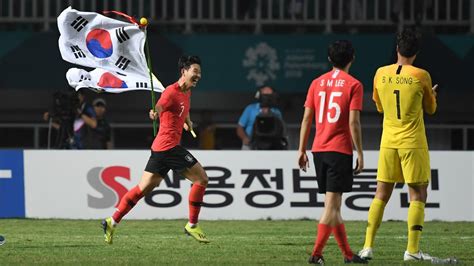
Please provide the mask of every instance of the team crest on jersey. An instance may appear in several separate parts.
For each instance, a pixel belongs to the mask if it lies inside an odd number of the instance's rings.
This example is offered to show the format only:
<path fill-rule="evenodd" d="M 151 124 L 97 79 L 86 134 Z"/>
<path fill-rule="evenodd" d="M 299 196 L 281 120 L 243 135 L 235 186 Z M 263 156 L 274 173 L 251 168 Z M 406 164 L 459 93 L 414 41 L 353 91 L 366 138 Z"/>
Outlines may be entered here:
<path fill-rule="evenodd" d="M 189 162 L 193 162 L 194 160 L 194 158 L 189 154 L 188 153 L 185 157 L 185 160 Z"/>

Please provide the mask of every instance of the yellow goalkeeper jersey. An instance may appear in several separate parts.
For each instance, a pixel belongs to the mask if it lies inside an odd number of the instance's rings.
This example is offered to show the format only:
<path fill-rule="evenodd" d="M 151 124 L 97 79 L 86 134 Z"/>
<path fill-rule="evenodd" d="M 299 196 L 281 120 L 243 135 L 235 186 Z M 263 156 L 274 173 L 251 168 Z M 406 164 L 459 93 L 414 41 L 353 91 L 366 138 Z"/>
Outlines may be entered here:
<path fill-rule="evenodd" d="M 436 110 L 437 105 L 435 96 L 433 95 L 431 78 L 428 72 L 422 69 L 409 65 L 403 65 L 393 64 L 381 67 L 377 70 L 374 80 L 373 100 L 375 101 L 378 112 L 384 113 L 383 126 L 383 131 L 380 146 L 386 148 L 428 148 L 424 124 L 423 111 L 429 114 L 433 114 Z"/>

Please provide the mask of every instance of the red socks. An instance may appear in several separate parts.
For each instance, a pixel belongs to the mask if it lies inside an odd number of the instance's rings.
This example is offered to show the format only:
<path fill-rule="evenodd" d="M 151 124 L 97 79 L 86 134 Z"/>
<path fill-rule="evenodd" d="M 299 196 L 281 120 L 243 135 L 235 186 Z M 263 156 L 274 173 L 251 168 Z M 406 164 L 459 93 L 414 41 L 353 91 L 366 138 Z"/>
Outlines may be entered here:
<path fill-rule="evenodd" d="M 198 222 L 198 218 L 202 203 L 206 187 L 199 184 L 194 183 L 190 191 L 189 196 L 189 223 L 193 224 L 197 224 Z"/>
<path fill-rule="evenodd" d="M 318 224 L 317 235 L 314 248 L 312 254 L 312 256 L 322 256 L 322 252 L 325 246 L 327 241 L 331 234 L 332 230 L 331 226 L 330 226 L 326 224 L 320 224 L 322 223 Z"/>
<path fill-rule="evenodd" d="M 347 236 L 344 224 L 339 224 L 333 228 L 333 233 L 339 247 L 345 258 L 350 259 L 352 259 L 353 255 L 354 255 L 347 240 Z"/>
<path fill-rule="evenodd" d="M 119 223 L 123 217 L 124 216 L 128 213 L 143 196 L 143 194 L 139 187 L 137 185 L 125 194 L 120 201 L 115 213 L 114 213 L 112 217 L 116 223 Z"/>
<path fill-rule="evenodd" d="M 354 255 L 349 245 L 344 224 L 340 224 L 334 227 L 332 227 L 326 224 L 318 224 L 318 228 L 317 237 L 312 255 L 313 256 L 322 256 L 322 252 L 330 235 L 333 233 L 339 247 L 343 254 L 345 258 L 352 259 L 353 255 Z"/>
<path fill-rule="evenodd" d="M 135 205 L 144 195 L 138 186 L 135 186 L 122 197 L 116 211 L 112 217 L 116 223 L 119 223 L 121 220 Z M 198 184 L 193 184 L 189 196 L 189 222 L 195 225 L 198 221 L 198 218 L 202 203 L 206 187 Z"/>

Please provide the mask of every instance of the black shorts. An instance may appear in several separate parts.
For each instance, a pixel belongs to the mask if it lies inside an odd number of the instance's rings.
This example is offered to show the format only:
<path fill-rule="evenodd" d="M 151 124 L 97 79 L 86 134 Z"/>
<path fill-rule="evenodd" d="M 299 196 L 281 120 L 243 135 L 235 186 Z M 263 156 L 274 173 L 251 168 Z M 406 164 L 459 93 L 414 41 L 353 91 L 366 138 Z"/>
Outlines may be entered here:
<path fill-rule="evenodd" d="M 182 147 L 178 145 L 168 150 L 159 152 L 151 151 L 151 155 L 145 168 L 145 171 L 153 173 L 158 173 L 164 178 L 171 169 L 177 172 L 180 172 L 195 165 L 198 161 L 189 151 Z"/>
<path fill-rule="evenodd" d="M 353 179 L 353 175 L 352 164 L 353 156 L 337 152 L 313 152 L 313 158 L 316 171 L 318 186 L 318 193 L 335 192 L 348 192 L 352 191 Z"/>

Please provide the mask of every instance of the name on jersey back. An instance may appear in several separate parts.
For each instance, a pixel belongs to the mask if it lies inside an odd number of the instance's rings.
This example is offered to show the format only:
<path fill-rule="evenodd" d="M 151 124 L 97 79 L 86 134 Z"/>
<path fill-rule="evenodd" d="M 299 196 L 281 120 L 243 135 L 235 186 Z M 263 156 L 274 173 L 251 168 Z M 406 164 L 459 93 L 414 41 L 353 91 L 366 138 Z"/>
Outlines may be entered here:
<path fill-rule="evenodd" d="M 332 79 L 324 80 L 326 79 L 321 79 L 320 83 L 320 87 L 326 86 L 327 87 L 344 87 L 345 81 L 344 79 Z"/>
<path fill-rule="evenodd" d="M 397 84 L 407 84 L 411 85 L 413 82 L 413 78 L 411 77 L 398 77 L 382 76 L 382 83 Z"/>

